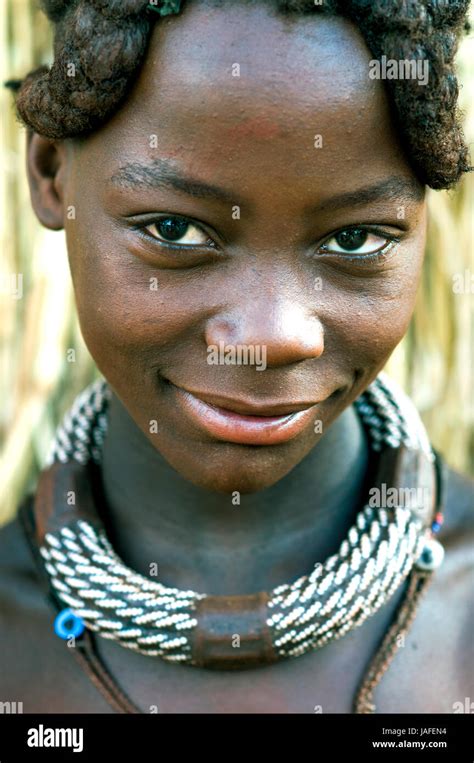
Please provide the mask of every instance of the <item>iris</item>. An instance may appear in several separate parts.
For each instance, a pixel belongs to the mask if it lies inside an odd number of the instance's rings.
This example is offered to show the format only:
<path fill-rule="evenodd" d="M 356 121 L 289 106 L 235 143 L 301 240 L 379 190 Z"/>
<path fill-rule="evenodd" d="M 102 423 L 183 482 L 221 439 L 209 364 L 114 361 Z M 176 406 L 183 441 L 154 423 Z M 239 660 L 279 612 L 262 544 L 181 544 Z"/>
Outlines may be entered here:
<path fill-rule="evenodd" d="M 170 217 L 155 223 L 156 227 L 162 237 L 172 241 L 180 240 L 185 234 L 189 226 L 189 222 L 178 218 Z"/>
<path fill-rule="evenodd" d="M 368 231 L 360 228 L 352 228 L 340 232 L 334 237 L 340 247 L 350 251 L 358 250 L 366 241 L 368 237 Z"/>

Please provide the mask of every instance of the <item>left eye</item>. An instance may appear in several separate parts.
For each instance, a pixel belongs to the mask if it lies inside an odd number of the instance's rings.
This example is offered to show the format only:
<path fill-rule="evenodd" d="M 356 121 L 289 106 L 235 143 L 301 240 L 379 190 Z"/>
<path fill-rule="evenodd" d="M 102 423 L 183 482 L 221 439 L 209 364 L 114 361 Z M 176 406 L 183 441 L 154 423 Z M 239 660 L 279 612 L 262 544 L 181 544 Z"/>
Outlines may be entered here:
<path fill-rule="evenodd" d="M 210 240 L 204 231 L 184 218 L 172 217 L 168 217 L 155 221 L 145 228 L 154 227 L 158 232 L 158 236 L 152 235 L 165 243 L 172 243 L 181 245 L 198 246 L 208 244 Z"/>
<path fill-rule="evenodd" d="M 383 236 L 362 228 L 350 228 L 342 231 L 328 239 L 320 248 L 323 252 L 332 253 L 363 255 L 367 255 L 374 254 L 385 248 L 391 240 L 389 236 Z"/>

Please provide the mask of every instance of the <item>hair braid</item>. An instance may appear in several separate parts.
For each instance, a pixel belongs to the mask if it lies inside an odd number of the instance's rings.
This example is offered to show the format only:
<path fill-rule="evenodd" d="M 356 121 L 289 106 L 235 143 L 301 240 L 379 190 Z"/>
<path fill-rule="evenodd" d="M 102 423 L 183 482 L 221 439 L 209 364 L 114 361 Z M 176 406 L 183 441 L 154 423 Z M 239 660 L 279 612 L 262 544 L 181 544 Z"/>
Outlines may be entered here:
<path fill-rule="evenodd" d="M 366 0 L 350 0 L 341 4 L 349 8 L 349 15 L 360 28 L 374 57 L 379 59 L 383 54 L 389 59 L 402 60 L 427 61 L 429 65 L 429 76 L 427 84 L 421 87 L 416 79 L 386 80 L 402 138 L 415 169 L 423 182 L 435 189 L 449 188 L 457 182 L 463 173 L 471 170 L 468 149 L 464 140 L 460 115 L 457 108 L 458 86 L 454 65 L 454 60 L 462 30 L 468 27 L 465 20 L 470 0 L 379 0 L 373 3 Z"/>
<path fill-rule="evenodd" d="M 144 57 L 152 23 L 143 13 L 147 0 L 42 0 L 42 6 L 48 16 L 55 24 L 54 49 L 54 61 L 50 69 L 43 66 L 30 73 L 17 89 L 16 108 L 21 121 L 35 131 L 51 139 L 62 139 L 87 133 L 104 122 L 125 96 L 134 72 L 140 65 Z"/>

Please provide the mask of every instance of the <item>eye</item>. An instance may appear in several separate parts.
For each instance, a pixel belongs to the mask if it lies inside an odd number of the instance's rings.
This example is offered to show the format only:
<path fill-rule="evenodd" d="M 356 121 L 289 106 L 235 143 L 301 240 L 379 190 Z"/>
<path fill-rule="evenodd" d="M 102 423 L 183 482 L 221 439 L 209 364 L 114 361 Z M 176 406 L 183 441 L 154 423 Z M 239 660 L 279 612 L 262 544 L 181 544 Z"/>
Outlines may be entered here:
<path fill-rule="evenodd" d="M 386 249 L 388 245 L 397 239 L 392 236 L 360 227 L 353 227 L 342 230 L 325 241 L 319 250 L 325 253 L 346 254 L 364 257 L 374 255 L 381 252 Z"/>
<path fill-rule="evenodd" d="M 208 245 L 215 245 L 209 237 L 201 228 L 185 218 L 174 216 L 169 216 L 154 221 L 143 228 L 148 231 L 151 228 L 155 228 L 159 235 L 149 234 L 154 238 L 165 243 L 174 244 L 180 246 L 187 246 L 192 247 Z"/>

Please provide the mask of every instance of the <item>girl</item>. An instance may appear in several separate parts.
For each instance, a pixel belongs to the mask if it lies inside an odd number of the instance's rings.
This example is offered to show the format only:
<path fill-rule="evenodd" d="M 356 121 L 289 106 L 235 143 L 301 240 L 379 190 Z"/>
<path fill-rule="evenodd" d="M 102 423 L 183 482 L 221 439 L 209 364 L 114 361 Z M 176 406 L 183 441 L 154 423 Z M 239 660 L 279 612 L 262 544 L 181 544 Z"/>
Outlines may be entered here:
<path fill-rule="evenodd" d="M 17 518 L 0 531 L 2 694 L 24 701 L 24 712 L 192 712 L 285 713 L 450 712 L 474 691 L 465 664 L 472 664 L 468 564 L 472 483 L 442 465 L 412 404 L 380 370 L 409 327 L 423 261 L 426 221 L 425 188 L 451 188 L 470 167 L 457 113 L 453 59 L 468 3 L 427 0 L 218 2 L 214 0 L 154 3 L 137 0 L 42 0 L 55 32 L 54 63 L 8 84 L 15 92 L 18 116 L 27 127 L 29 184 L 34 211 L 43 225 L 55 231 L 64 228 L 81 329 L 103 379 L 86 389 L 57 433 L 34 495 L 25 498 Z"/>

